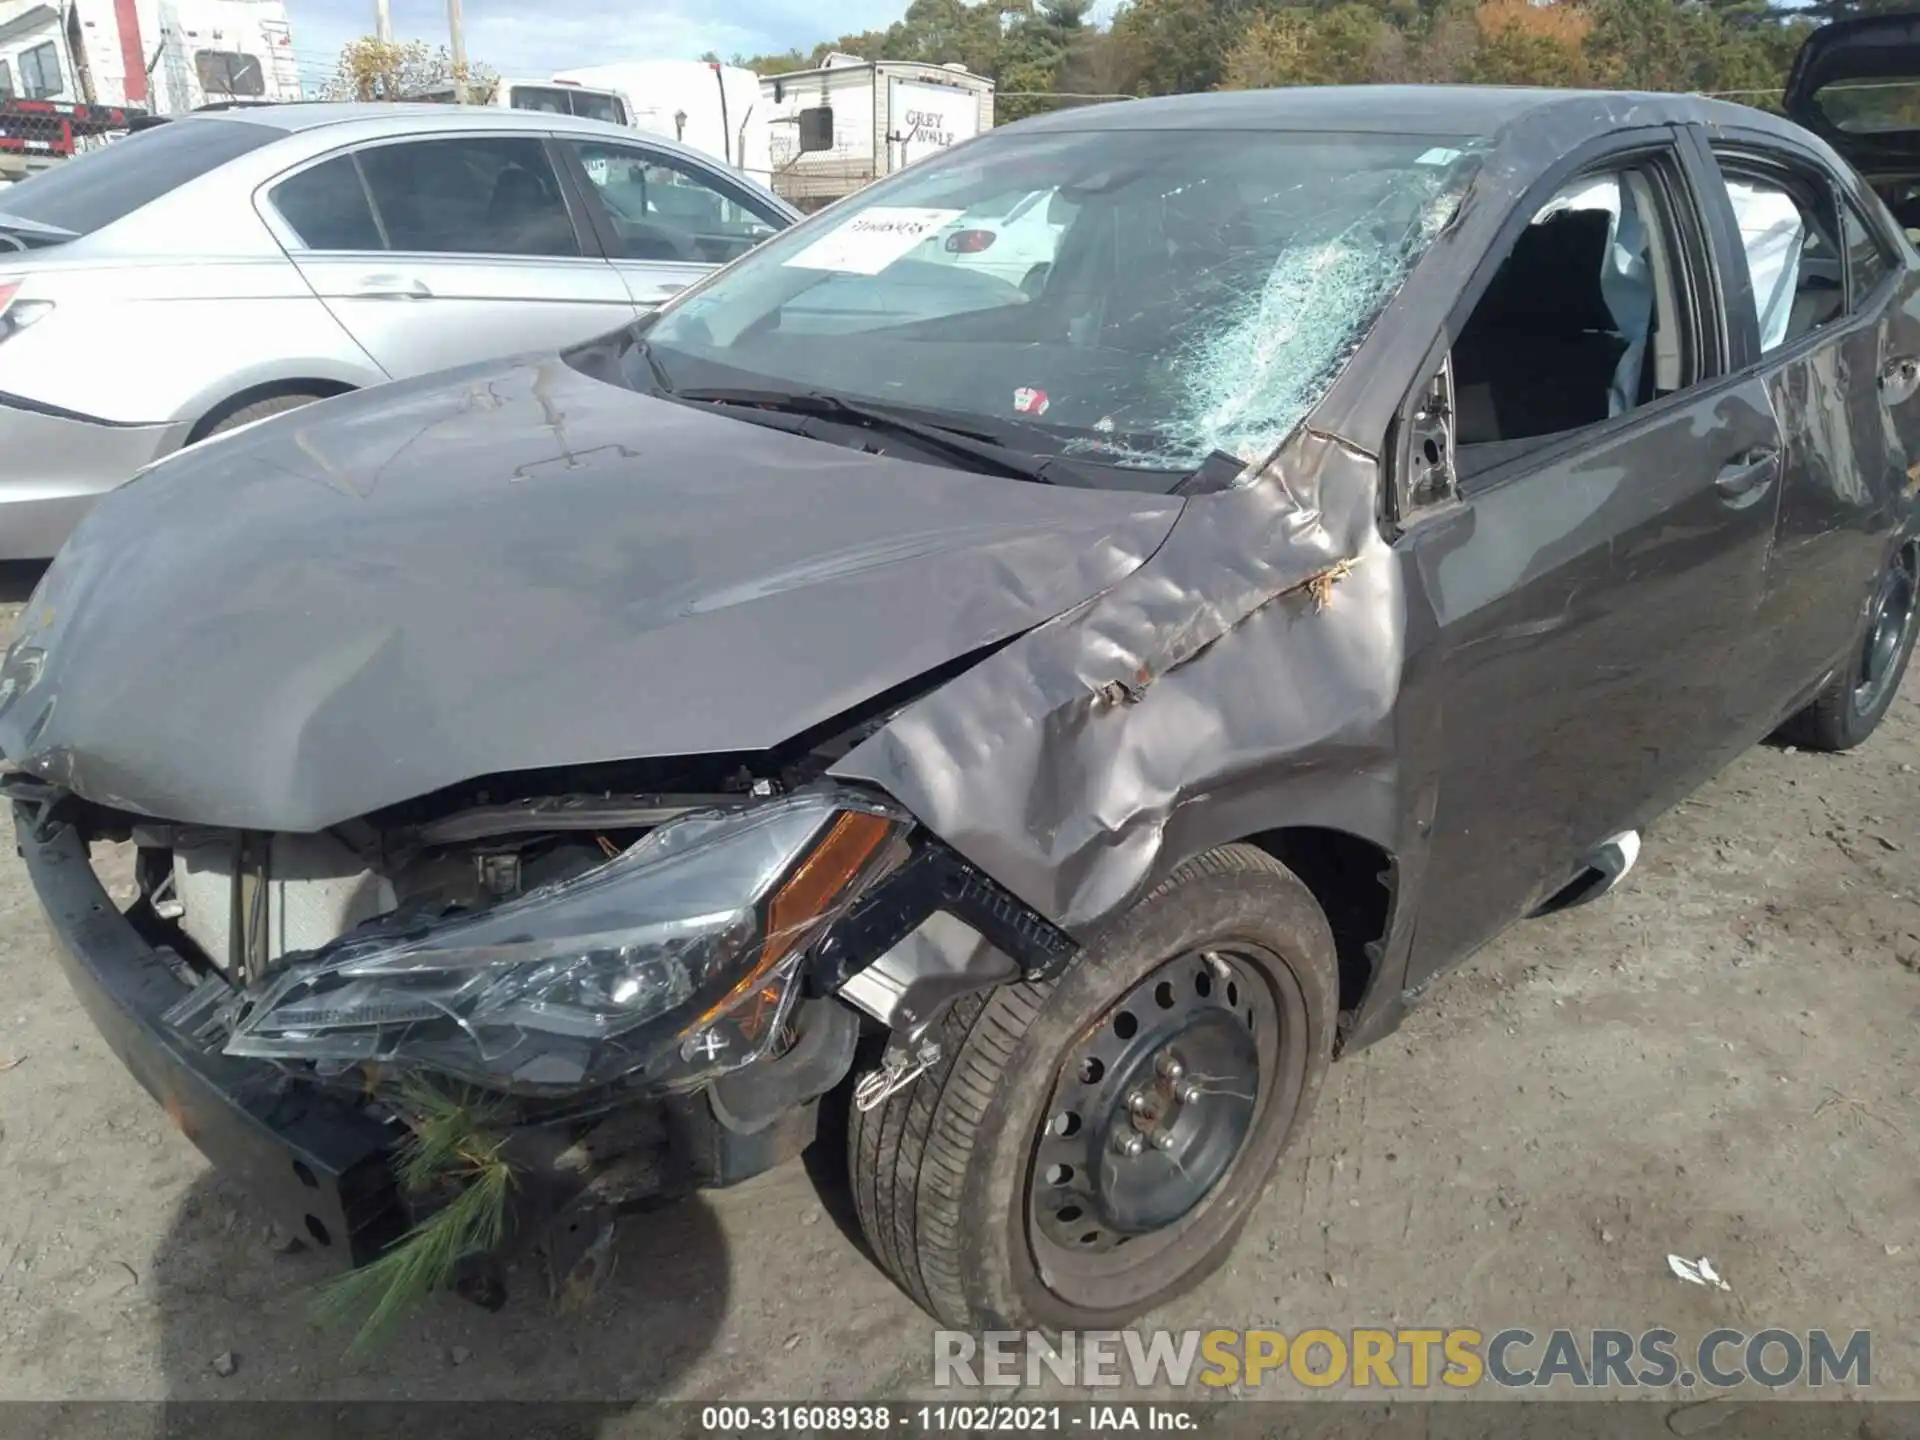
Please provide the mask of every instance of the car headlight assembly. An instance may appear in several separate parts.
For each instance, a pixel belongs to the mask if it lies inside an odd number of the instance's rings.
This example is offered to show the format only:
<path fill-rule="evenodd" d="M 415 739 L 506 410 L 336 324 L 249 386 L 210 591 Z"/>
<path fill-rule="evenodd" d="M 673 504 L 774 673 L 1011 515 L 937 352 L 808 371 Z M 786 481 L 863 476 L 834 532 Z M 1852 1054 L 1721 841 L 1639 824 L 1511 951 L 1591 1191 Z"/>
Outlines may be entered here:
<path fill-rule="evenodd" d="M 798 968 L 807 949 L 904 851 L 905 813 L 863 795 L 822 789 L 738 810 L 701 812 L 666 823 L 602 866 L 482 912 L 448 919 L 406 935 L 342 939 L 241 995 L 225 1053 L 274 1060 L 426 1069 L 506 1092 L 556 1096 L 622 1080 L 665 1091 L 690 1088 L 755 1059 L 771 1046 L 796 996 Z"/>

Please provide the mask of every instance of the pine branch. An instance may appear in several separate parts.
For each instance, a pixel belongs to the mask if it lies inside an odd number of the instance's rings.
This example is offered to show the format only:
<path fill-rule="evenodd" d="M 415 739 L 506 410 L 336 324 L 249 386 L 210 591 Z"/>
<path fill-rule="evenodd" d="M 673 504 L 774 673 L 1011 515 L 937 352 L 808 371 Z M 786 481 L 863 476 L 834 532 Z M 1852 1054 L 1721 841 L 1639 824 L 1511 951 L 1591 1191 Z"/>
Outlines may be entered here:
<path fill-rule="evenodd" d="M 496 1249 L 504 1237 L 507 1207 L 513 1182 L 512 1168 L 502 1156 L 504 1140 L 489 1129 L 498 1112 L 484 1103 L 447 1095 L 417 1081 L 403 1086 L 396 1100 L 412 1131 L 395 1159 L 396 1176 L 407 1191 L 418 1196 L 448 1187 L 455 1191 L 447 1203 L 418 1222 L 406 1236 L 372 1263 L 323 1283 L 312 1304 L 315 1318 L 325 1325 L 361 1319 L 347 1354 L 365 1355 L 393 1324 L 428 1295 L 453 1283 L 461 1260 Z"/>

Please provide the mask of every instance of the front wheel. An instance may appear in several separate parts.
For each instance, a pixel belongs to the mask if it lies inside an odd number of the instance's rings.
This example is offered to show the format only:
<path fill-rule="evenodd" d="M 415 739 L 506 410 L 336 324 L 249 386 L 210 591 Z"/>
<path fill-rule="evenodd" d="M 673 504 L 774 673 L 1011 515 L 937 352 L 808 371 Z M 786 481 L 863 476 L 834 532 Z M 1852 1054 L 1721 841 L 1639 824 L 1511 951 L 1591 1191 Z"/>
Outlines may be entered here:
<path fill-rule="evenodd" d="M 1889 708 L 1904 676 L 1920 625 L 1920 573 L 1912 547 L 1902 547 L 1883 572 L 1869 606 L 1867 627 L 1857 647 L 1849 653 L 1824 691 L 1782 727 L 1781 737 L 1813 750 L 1835 752 L 1855 747 L 1871 735 Z"/>
<path fill-rule="evenodd" d="M 1286 868 L 1253 846 L 1231 845 L 1189 861 L 1111 926 L 1057 982 L 1012 984 L 956 1003 L 938 1029 L 942 1059 L 911 1085 L 853 1120 L 850 1155 L 856 1209 L 879 1262 L 918 1303 L 952 1327 L 1056 1331 L 1117 1326 L 1196 1285 L 1224 1262 L 1289 1141 L 1305 1124 L 1330 1059 L 1337 1005 L 1337 966 L 1331 930 L 1307 888 Z"/>

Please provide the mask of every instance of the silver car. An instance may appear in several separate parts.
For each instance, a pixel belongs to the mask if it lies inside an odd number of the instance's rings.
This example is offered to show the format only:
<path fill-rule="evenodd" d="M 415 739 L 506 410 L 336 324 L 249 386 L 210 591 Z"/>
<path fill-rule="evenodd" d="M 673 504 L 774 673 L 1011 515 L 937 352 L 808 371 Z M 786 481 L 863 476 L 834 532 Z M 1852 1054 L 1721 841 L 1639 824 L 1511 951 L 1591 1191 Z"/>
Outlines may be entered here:
<path fill-rule="evenodd" d="M 796 220 L 798 213 L 767 191 L 685 147 L 614 126 L 558 115 L 417 105 L 295 105 L 182 116 L 0 191 L 0 561 L 52 556 L 95 498 L 150 463 L 200 439 L 313 400 L 490 356 L 560 346 L 612 330 Z"/>

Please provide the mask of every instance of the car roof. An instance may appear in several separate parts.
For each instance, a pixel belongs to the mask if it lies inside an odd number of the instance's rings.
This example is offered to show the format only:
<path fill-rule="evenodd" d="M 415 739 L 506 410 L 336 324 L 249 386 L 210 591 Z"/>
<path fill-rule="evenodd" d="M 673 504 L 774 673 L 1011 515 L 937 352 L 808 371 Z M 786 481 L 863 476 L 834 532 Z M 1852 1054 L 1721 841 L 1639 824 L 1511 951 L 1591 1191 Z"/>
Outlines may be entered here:
<path fill-rule="evenodd" d="M 1694 121 L 1797 131 L 1790 123 L 1753 108 L 1686 94 L 1460 85 L 1289 86 L 1280 89 L 1195 93 L 1098 104 L 1057 111 L 1015 123 L 1022 132 L 1179 129 L 1306 130 L 1446 136 L 1491 136 L 1522 120 L 1552 119 L 1558 125 L 1588 124 L 1595 128 Z"/>
<path fill-rule="evenodd" d="M 404 103 L 320 102 L 254 105 L 214 111 L 201 111 L 174 117 L 170 123 L 200 123 L 213 120 L 253 124 L 290 133 L 301 133 L 332 125 L 360 122 L 383 122 L 395 131 L 523 128 L 540 132 L 560 130 L 632 138 L 643 132 L 599 121 L 547 112 L 425 101 Z"/>

